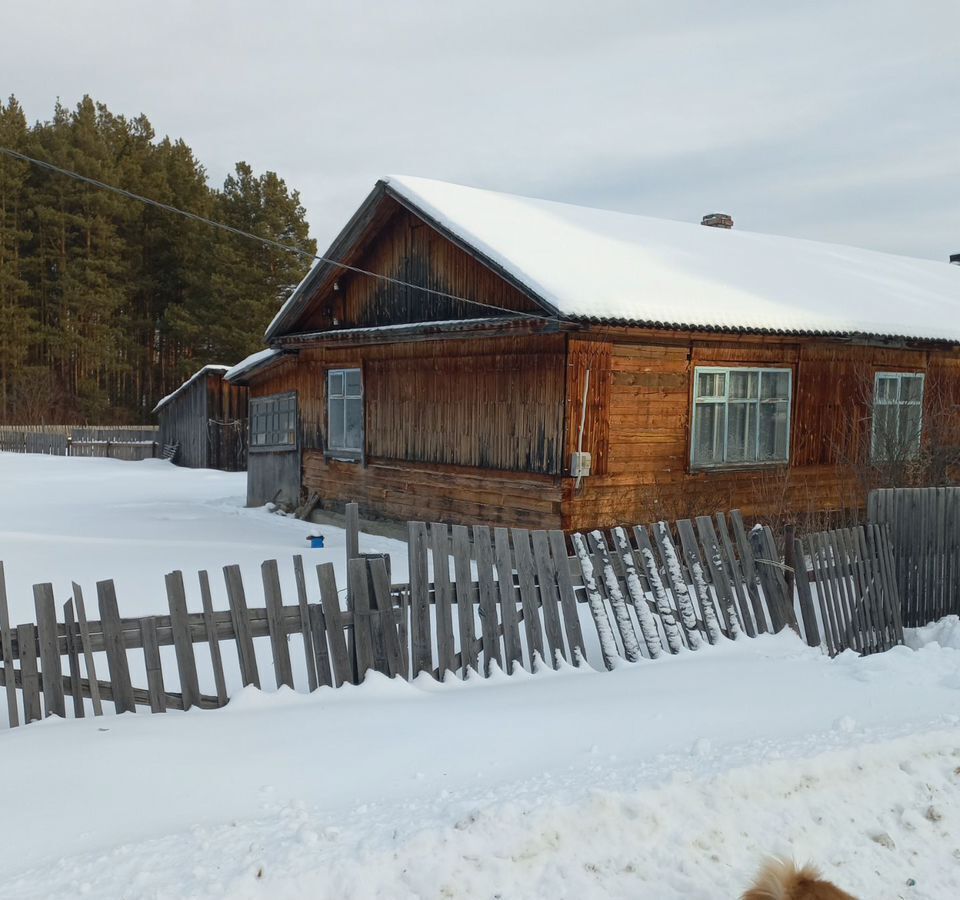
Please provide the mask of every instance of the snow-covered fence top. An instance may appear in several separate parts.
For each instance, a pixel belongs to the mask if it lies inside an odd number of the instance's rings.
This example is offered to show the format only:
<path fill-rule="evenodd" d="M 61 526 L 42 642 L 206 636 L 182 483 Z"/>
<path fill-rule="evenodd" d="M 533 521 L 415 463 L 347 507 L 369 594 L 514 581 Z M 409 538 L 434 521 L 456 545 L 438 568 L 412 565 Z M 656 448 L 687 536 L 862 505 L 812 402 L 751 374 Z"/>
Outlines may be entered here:
<path fill-rule="evenodd" d="M 59 604 L 50 583 L 34 585 L 36 623 L 11 625 L 0 562 L 0 683 L 5 685 L 11 726 L 50 715 L 101 714 L 106 700 L 118 711 L 215 708 L 228 702 L 228 686 L 259 686 L 271 667 L 276 685 L 308 690 L 359 682 L 371 668 L 390 677 L 452 677 L 589 662 L 612 669 L 620 658 L 633 662 L 790 626 L 833 654 L 850 646 L 861 652 L 879 651 L 903 640 L 890 551 L 879 526 L 809 536 L 793 544 L 794 558 L 805 561 L 794 586 L 786 575 L 793 570 L 778 557 L 771 529 L 757 526 L 748 533 L 738 511 L 690 520 L 572 535 L 569 545 L 562 532 L 409 522 L 409 584 L 391 584 L 388 558 L 358 553 L 353 510 L 346 591 L 339 591 L 332 563 L 308 573 L 298 555 L 292 561 L 297 598 L 283 598 L 278 561 L 269 559 L 261 566 L 260 605 L 252 606 L 238 566 L 224 567 L 220 586 L 203 570 L 190 585 L 178 570 L 165 576 L 169 615 L 123 618 L 112 580 L 95 585 L 99 618 L 88 618 L 82 588 L 74 583 L 71 597 Z M 256 642 L 270 654 L 258 659 Z"/>

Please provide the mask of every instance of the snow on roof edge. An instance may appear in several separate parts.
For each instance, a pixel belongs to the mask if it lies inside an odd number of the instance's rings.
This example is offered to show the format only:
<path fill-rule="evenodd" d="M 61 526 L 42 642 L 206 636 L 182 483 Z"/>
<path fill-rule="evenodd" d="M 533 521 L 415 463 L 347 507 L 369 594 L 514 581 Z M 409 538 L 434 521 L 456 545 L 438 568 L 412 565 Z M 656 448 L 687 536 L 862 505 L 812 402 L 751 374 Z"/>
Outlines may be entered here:
<path fill-rule="evenodd" d="M 229 370 L 229 366 L 217 364 L 208 364 L 197 371 L 172 392 L 161 399 L 152 410 L 152 414 L 157 413 L 162 407 L 166 405 L 184 391 L 195 381 L 204 375 L 214 372 L 219 372 L 224 373 L 224 377 Z"/>
<path fill-rule="evenodd" d="M 284 350 L 273 348 L 266 348 L 251 354 L 233 366 L 227 369 L 224 375 L 224 379 L 231 382 L 269 363 L 276 357 L 286 355 Z"/>

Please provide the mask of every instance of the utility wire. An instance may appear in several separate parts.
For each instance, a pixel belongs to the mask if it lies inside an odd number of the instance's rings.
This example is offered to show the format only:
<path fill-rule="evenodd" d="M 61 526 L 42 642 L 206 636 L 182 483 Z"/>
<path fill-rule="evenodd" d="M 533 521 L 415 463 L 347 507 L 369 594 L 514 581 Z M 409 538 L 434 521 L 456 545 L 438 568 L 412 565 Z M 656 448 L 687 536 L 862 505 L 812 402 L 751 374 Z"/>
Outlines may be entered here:
<path fill-rule="evenodd" d="M 514 310 L 470 299 L 442 291 L 421 286 L 386 275 L 370 271 L 304 250 L 298 247 L 248 232 L 156 200 L 29 156 L 9 148 L 0 146 L 0 154 L 10 157 L 119 195 L 189 219 L 275 248 L 334 266 L 344 270 L 374 278 L 399 286 L 409 288 L 432 295 L 517 316 L 554 321 L 552 317 Z"/>

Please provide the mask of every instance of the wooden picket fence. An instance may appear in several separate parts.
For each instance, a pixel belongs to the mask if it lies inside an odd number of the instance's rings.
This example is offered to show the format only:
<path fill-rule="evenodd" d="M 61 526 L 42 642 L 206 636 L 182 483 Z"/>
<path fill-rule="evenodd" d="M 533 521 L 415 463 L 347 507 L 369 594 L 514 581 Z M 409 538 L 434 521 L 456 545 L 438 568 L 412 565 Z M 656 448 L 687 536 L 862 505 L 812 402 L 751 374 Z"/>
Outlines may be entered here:
<path fill-rule="evenodd" d="M 769 527 L 746 528 L 739 513 L 573 535 L 568 540 L 562 532 L 408 523 L 409 584 L 391 584 L 389 557 L 358 553 L 355 506 L 348 531 L 348 579 L 344 609 L 331 562 L 308 574 L 299 555 L 292 562 L 297 601 L 285 603 L 277 560 L 261 565 L 262 606 L 251 607 L 238 565 L 222 569 L 227 609 L 216 609 L 210 573 L 199 571 L 196 583 L 202 612 L 189 612 L 183 573 L 171 572 L 165 579 L 169 615 L 122 618 L 113 581 L 97 583 L 98 619 L 89 619 L 80 585 L 59 608 L 51 584 L 34 585 L 35 623 L 11 625 L 0 563 L 0 683 L 5 685 L 11 726 L 47 715 L 101 714 L 106 701 L 118 711 L 216 708 L 228 702 L 228 683 L 264 686 L 254 640 L 268 637 L 275 685 L 308 690 L 359 682 L 370 669 L 392 677 L 464 677 L 468 674 L 589 662 L 611 669 L 621 660 L 653 659 L 744 635 L 750 637 L 789 626 L 833 655 L 849 647 L 863 653 L 880 651 L 902 641 L 891 552 L 880 526 L 806 536 L 792 545 L 800 565 L 794 589 L 791 567 L 780 559 Z M 179 690 L 170 690 L 160 654 L 163 646 L 173 646 Z M 130 670 L 130 652 L 142 655 L 146 685 L 134 686 Z M 212 688 L 201 691 L 197 654 L 212 672 Z M 237 672 L 229 672 L 221 644 L 234 644 Z M 108 670 L 106 680 L 97 677 L 97 654 Z M 303 652 L 303 665 L 294 667 L 292 652 Z M 596 642 L 583 633 L 592 624 Z M 297 670 L 306 683 L 294 684 Z"/>
<path fill-rule="evenodd" d="M 103 457 L 134 461 L 158 456 L 158 428 L 146 426 L 0 426 L 0 451 L 61 456 Z"/>
<path fill-rule="evenodd" d="M 902 615 L 904 624 L 909 627 L 918 627 L 949 614 L 960 614 L 960 486 L 874 490 L 868 498 L 868 520 L 889 529 L 899 592 L 902 600 Z"/>

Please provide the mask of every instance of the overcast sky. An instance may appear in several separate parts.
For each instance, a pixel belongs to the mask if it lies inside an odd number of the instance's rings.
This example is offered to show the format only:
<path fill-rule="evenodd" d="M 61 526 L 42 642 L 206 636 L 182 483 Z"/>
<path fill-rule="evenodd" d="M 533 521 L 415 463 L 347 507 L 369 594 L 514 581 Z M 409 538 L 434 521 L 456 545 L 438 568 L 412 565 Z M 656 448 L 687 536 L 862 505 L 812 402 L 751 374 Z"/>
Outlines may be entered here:
<path fill-rule="evenodd" d="M 118 113 L 148 115 L 158 133 L 186 139 L 218 183 L 237 159 L 277 172 L 302 193 L 314 237 L 325 247 L 381 174 L 419 175 L 569 202 L 695 222 L 707 211 L 729 211 L 739 228 L 812 238 L 940 259 L 960 250 L 960 0 L 782 2 L 667 0 L 577 3 L 541 0 L 273 2 L 52 2 L 5 3 L 0 34 L 0 91 L 18 96 L 30 119 L 48 118 L 57 97 L 70 107 L 86 92 Z"/>

